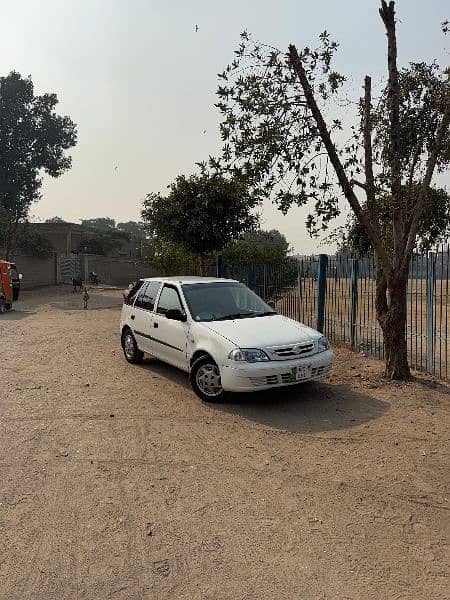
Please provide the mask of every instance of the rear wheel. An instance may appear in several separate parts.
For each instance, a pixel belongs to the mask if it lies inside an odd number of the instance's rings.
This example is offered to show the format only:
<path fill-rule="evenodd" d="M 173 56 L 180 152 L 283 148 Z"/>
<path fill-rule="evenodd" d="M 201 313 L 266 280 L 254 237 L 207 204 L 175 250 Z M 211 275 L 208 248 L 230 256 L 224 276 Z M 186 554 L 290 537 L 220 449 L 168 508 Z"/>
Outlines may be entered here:
<path fill-rule="evenodd" d="M 144 356 L 143 352 L 139 350 L 134 335 L 130 329 L 127 329 L 123 332 L 121 341 L 124 354 L 127 361 L 132 364 L 136 364 L 142 362 Z"/>
<path fill-rule="evenodd" d="M 190 374 L 190 379 L 191 385 L 195 393 L 205 402 L 219 402 L 224 400 L 226 394 L 222 386 L 220 372 L 218 367 L 211 357 L 207 356 L 202 356 L 193 363 Z"/>
<path fill-rule="evenodd" d="M 2 314 L 6 312 L 7 308 L 7 306 L 3 298 L 0 298 L 0 314 Z"/>

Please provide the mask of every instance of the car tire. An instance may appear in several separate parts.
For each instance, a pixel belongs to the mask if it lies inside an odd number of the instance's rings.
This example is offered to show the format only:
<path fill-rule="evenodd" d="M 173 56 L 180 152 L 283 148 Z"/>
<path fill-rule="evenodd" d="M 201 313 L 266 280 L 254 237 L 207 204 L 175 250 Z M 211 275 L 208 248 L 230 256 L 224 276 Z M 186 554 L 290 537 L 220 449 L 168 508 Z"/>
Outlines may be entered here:
<path fill-rule="evenodd" d="M 4 314 L 7 310 L 7 306 L 3 299 L 1 297 L 0 300 L 0 314 Z"/>
<path fill-rule="evenodd" d="M 128 362 L 132 364 L 136 364 L 141 363 L 144 357 L 144 353 L 138 348 L 136 340 L 131 330 L 128 328 L 123 331 L 121 339 L 121 343 L 125 358 Z"/>
<path fill-rule="evenodd" d="M 220 372 L 216 363 L 210 356 L 204 355 L 197 359 L 193 364 L 190 371 L 190 380 L 191 386 L 196 395 L 205 402 L 222 402 L 226 397 L 226 393 L 221 386 L 220 377 Z"/>

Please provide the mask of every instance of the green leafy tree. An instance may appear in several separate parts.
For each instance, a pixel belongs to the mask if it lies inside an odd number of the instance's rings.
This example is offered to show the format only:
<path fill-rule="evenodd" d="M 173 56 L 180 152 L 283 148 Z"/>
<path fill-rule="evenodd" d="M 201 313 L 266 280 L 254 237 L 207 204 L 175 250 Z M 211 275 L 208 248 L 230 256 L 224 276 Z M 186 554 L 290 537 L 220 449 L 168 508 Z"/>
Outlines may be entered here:
<path fill-rule="evenodd" d="M 169 188 L 169 194 L 165 196 L 153 193 L 146 197 L 142 214 L 143 221 L 151 239 L 157 239 L 181 247 L 187 252 L 198 257 L 200 270 L 204 273 L 204 264 L 206 257 L 212 253 L 220 251 L 233 239 L 255 226 L 257 218 L 252 212 L 255 202 L 254 198 L 250 195 L 246 186 L 237 179 L 223 177 L 218 175 L 211 176 L 204 172 L 200 175 L 179 176 Z"/>
<path fill-rule="evenodd" d="M 56 115 L 55 108 L 58 102 L 56 94 L 35 95 L 33 83 L 30 77 L 24 79 L 18 72 L 11 72 L 7 77 L 0 77 L 0 202 L 2 221 L 2 237 L 0 245 L 4 247 L 7 259 L 14 244 L 19 225 L 26 220 L 31 204 L 39 199 L 43 173 L 53 177 L 58 177 L 71 167 L 71 158 L 64 152 L 76 144 L 76 132 L 75 125 L 69 117 Z"/>
<path fill-rule="evenodd" d="M 345 78 L 332 69 L 332 58 L 338 47 L 327 32 L 321 33 L 319 47 L 312 49 L 307 47 L 299 51 L 293 43 L 284 51 L 254 41 L 244 32 L 234 61 L 220 75 L 218 107 L 222 115 L 221 134 L 224 142 L 222 156 L 218 159 L 210 158 L 209 167 L 247 181 L 251 192 L 258 197 L 272 197 L 284 213 L 293 205 L 314 205 L 306 225 L 315 235 L 340 213 L 339 198 L 344 197 L 367 236 L 373 249 L 377 269 L 376 292 L 376 314 L 384 335 L 386 376 L 397 379 L 409 378 L 410 374 L 407 358 L 406 329 L 406 290 L 410 260 L 414 249 L 434 173 L 445 169 L 450 161 L 449 142 L 450 104 L 449 99 L 449 72 L 435 64 L 415 63 L 399 71 L 397 65 L 395 3 L 381 0 L 380 15 L 386 32 L 388 49 L 387 82 L 377 102 L 373 105 L 371 77 L 366 76 L 358 113 L 359 123 L 345 133 L 340 119 L 325 120 L 330 104 L 336 113 L 334 98 Z M 381 198 L 389 201 L 388 224 L 381 217 L 378 208 Z M 338 140 L 349 140 L 338 145 Z"/>
<path fill-rule="evenodd" d="M 144 223 L 140 222 L 133 221 L 121 222 L 116 225 L 116 230 L 123 231 L 128 234 L 132 246 L 134 250 L 136 256 L 142 257 L 147 235 L 145 230 Z"/>
<path fill-rule="evenodd" d="M 55 216 L 45 220 L 45 223 L 65 223 L 66 221 L 60 217 L 59 216 Z"/>
<path fill-rule="evenodd" d="M 145 239 L 146 235 L 145 227 L 143 222 L 129 221 L 127 222 L 123 222 L 117 223 L 116 228 L 121 231 L 123 231 L 127 233 L 131 236 L 136 239 Z"/>
<path fill-rule="evenodd" d="M 17 248 L 22 252 L 29 255 L 41 257 L 43 258 L 51 256 L 54 251 L 54 248 L 50 240 L 42 234 L 35 230 L 31 224 L 27 223 L 24 223 L 19 225 L 16 244 Z"/>
<path fill-rule="evenodd" d="M 431 187 L 427 196 L 417 235 L 417 249 L 424 253 L 433 249 L 446 242 L 450 235 L 450 197 L 446 189 Z M 366 232 L 353 214 L 347 220 L 346 226 L 338 229 L 335 236 L 340 253 L 350 254 L 359 256 L 372 254 L 373 249 Z M 389 199 L 381 197 L 377 199 L 378 209 L 378 217 L 383 233 L 383 239 L 388 239 L 393 236 L 390 228 Z M 364 204 L 362 209 L 367 210 Z"/>
<path fill-rule="evenodd" d="M 109 230 L 100 230 L 88 229 L 84 232 L 79 245 L 79 251 L 90 254 L 107 255 L 122 248 L 124 243 L 129 241 L 129 234 L 123 231 L 119 231 L 114 228 Z"/>
<path fill-rule="evenodd" d="M 116 228 L 115 220 L 111 218 L 107 217 L 102 217 L 98 218 L 87 219 L 81 220 L 81 226 L 88 229 L 92 229 L 97 231 L 101 231 L 108 232 Z"/>
<path fill-rule="evenodd" d="M 197 257 L 180 245 L 164 239 L 154 237 L 147 240 L 143 248 L 143 262 L 150 265 L 154 268 L 167 275 L 174 275 L 178 274 L 183 275 L 196 274 L 198 264 Z"/>
<path fill-rule="evenodd" d="M 54 248 L 50 240 L 36 230 L 31 223 L 25 221 L 19 223 L 16 229 L 14 244 L 14 249 L 22 253 L 34 256 L 43 257 L 48 257 L 54 252 Z M 4 238 L 4 228 L 6 228 L 7 219 L 2 219 L 1 217 L 2 211 L 0 207 L 0 239 Z"/>
<path fill-rule="evenodd" d="M 264 231 L 263 229 L 245 232 L 239 239 L 235 240 L 221 252 L 224 263 L 235 264 L 270 264 L 280 262 L 287 258 L 290 249 L 289 244 L 284 235 L 277 230 Z"/>

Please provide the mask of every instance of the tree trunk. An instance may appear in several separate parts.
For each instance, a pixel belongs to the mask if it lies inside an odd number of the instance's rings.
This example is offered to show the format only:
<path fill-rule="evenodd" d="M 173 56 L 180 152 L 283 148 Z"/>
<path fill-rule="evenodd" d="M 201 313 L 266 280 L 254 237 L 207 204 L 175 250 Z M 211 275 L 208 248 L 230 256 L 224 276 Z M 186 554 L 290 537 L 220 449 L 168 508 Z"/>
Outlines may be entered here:
<path fill-rule="evenodd" d="M 407 319 L 407 299 L 406 295 L 407 281 L 407 275 L 401 274 L 397 275 L 388 283 L 382 271 L 377 276 L 376 307 L 378 320 L 383 332 L 385 355 L 385 376 L 390 379 L 405 380 L 410 378 L 410 370 L 408 365 L 406 331 Z"/>
<path fill-rule="evenodd" d="M 198 275 L 202 277 L 205 276 L 206 267 L 205 266 L 205 257 L 202 255 L 198 255 L 197 260 L 197 267 Z"/>

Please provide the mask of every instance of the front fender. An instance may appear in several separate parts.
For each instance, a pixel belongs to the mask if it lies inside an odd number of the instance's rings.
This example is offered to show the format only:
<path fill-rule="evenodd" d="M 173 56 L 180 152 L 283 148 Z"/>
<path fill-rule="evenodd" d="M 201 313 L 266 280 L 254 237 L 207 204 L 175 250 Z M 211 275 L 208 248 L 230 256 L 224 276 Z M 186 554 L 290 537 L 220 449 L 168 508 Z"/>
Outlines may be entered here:
<path fill-rule="evenodd" d="M 218 335 L 211 335 L 211 331 L 203 332 L 201 328 L 193 328 L 189 331 L 188 338 L 188 356 L 189 364 L 191 364 L 192 358 L 198 353 L 205 353 L 211 356 L 219 367 L 224 365 L 227 360 L 228 355 L 235 346 L 232 343 Z"/>

